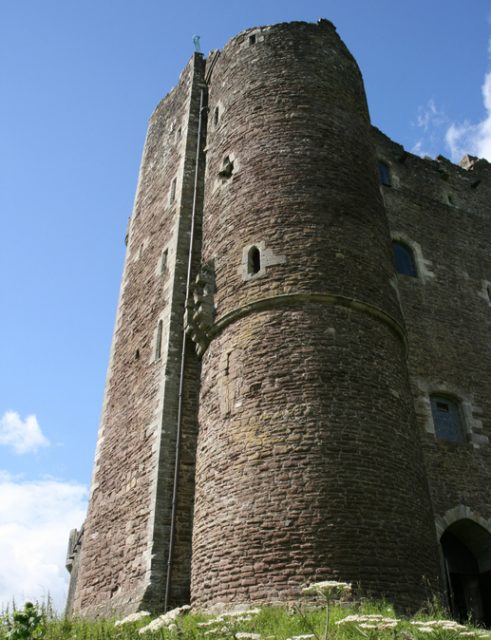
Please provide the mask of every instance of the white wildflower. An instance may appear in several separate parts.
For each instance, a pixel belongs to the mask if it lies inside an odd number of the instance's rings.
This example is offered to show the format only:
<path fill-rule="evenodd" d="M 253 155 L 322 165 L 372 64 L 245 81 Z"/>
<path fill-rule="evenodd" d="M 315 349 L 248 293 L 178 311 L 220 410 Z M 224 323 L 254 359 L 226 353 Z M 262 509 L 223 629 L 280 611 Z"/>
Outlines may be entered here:
<path fill-rule="evenodd" d="M 381 621 L 381 624 L 378 625 L 379 628 L 383 630 L 384 629 L 391 629 L 396 627 L 398 623 L 398 622 L 394 620 L 395 621 Z"/>
<path fill-rule="evenodd" d="M 254 609 L 250 609 L 242 611 L 236 611 L 226 612 L 221 614 L 220 618 L 227 618 L 231 617 L 234 618 L 244 616 L 250 616 L 259 614 L 262 611 L 258 608 L 252 608 Z"/>
<path fill-rule="evenodd" d="M 444 620 L 415 621 L 412 621 L 411 624 L 416 626 L 423 627 L 435 627 L 440 628 L 446 630 L 451 630 L 466 629 L 465 625 L 460 624 L 452 620 L 448 620 L 442 619 Z"/>
<path fill-rule="evenodd" d="M 168 630 L 173 634 L 177 632 L 178 631 L 178 627 L 175 623 L 171 623 L 168 627 Z"/>
<path fill-rule="evenodd" d="M 126 624 L 135 622 L 140 620 L 141 619 L 150 615 L 150 613 L 146 611 L 140 611 L 129 615 L 122 619 L 115 622 L 115 626 L 120 626 Z"/>
<path fill-rule="evenodd" d="M 358 625 L 360 628 L 369 629 L 378 629 L 378 625 L 373 623 L 365 622 L 367 623 L 361 623 Z"/>
<path fill-rule="evenodd" d="M 415 620 L 410 623 L 418 628 L 418 631 L 423 631 L 423 633 L 429 633 L 428 629 L 435 631 L 443 630 L 444 631 L 459 631 L 463 628 L 464 632 L 467 627 L 464 625 L 459 623 L 454 620 Z"/>
<path fill-rule="evenodd" d="M 174 609 L 162 615 L 155 619 L 147 625 L 139 630 L 139 634 L 156 631 L 164 627 L 168 627 L 177 618 L 181 615 L 186 612 L 190 609 L 190 605 L 184 605 L 184 606 Z"/>
<path fill-rule="evenodd" d="M 305 634 L 303 635 L 293 636 L 293 637 L 286 639 L 289 640 L 310 640 L 316 636 L 313 634 Z"/>
<path fill-rule="evenodd" d="M 342 595 L 347 595 L 351 593 L 351 585 L 350 583 L 334 581 L 321 581 L 323 582 L 314 583 L 306 587 L 302 588 L 302 593 L 306 595 L 320 595 L 326 597 L 339 597 Z"/>
<path fill-rule="evenodd" d="M 348 623 L 366 622 L 369 619 L 365 616 L 357 615 L 349 615 L 344 618 L 340 620 L 335 623 L 336 625 Z"/>
<path fill-rule="evenodd" d="M 243 617 L 239 617 L 235 618 L 235 621 L 238 622 L 248 622 L 253 620 L 253 617 L 251 616 L 241 616 Z"/>
<path fill-rule="evenodd" d="M 436 631 L 435 627 L 429 626 L 419 626 L 418 631 L 425 633 L 432 633 Z"/>
<path fill-rule="evenodd" d="M 335 623 L 336 625 L 343 624 L 356 624 L 360 623 L 371 624 L 376 624 L 380 628 L 393 628 L 401 621 L 396 618 L 391 618 L 385 617 L 380 614 L 367 614 L 365 615 L 350 615 L 340 620 Z"/>
<path fill-rule="evenodd" d="M 214 618 L 216 619 L 211 619 L 207 621 L 197 623 L 197 627 L 207 627 L 212 626 L 224 621 L 220 618 Z"/>
<path fill-rule="evenodd" d="M 261 637 L 260 634 L 247 632 L 237 632 L 234 637 L 238 640 L 260 640 Z"/>
<path fill-rule="evenodd" d="M 210 636 L 218 634 L 226 634 L 230 631 L 227 627 L 223 626 L 218 628 L 213 628 L 209 630 L 204 633 L 205 636 Z"/>

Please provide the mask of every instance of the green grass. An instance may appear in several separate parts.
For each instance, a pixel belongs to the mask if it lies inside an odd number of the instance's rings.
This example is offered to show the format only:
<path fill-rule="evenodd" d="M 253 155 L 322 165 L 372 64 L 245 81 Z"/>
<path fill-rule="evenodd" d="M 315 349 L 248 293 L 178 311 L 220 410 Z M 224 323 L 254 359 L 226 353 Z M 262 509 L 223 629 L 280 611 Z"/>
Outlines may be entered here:
<path fill-rule="evenodd" d="M 26 628 L 20 633 L 12 634 L 12 615 L 6 612 L 3 617 L 3 623 L 0 627 L 0 640 L 90 640 L 234 640 L 236 632 L 245 632 L 259 634 L 262 640 L 286 640 L 300 635 L 314 634 L 314 640 L 323 640 L 325 625 L 325 608 L 300 604 L 293 607 L 263 607 L 251 620 L 239 621 L 230 618 L 215 625 L 199 626 L 217 617 L 198 613 L 182 615 L 176 619 L 176 627 L 172 630 L 165 628 L 142 635 L 137 632 L 151 621 L 151 617 L 116 627 L 113 620 L 88 621 L 76 619 L 60 619 L 45 609 L 41 626 L 34 632 Z M 412 619 L 401 619 L 394 628 L 386 629 L 379 628 L 373 629 L 362 627 L 360 622 L 345 624 L 335 623 L 349 615 L 381 615 L 385 618 L 396 618 L 393 609 L 388 605 L 381 603 L 335 604 L 330 607 L 330 623 L 328 633 L 329 640 L 374 640 L 379 638 L 386 640 L 468 640 L 460 634 L 472 632 L 475 638 L 486 632 L 469 626 L 465 629 L 453 630 L 432 625 L 433 631 L 425 632 L 411 622 L 446 618 L 445 612 L 432 610 L 432 615 L 422 614 Z M 217 634 L 209 634 L 210 629 L 218 629 Z"/>

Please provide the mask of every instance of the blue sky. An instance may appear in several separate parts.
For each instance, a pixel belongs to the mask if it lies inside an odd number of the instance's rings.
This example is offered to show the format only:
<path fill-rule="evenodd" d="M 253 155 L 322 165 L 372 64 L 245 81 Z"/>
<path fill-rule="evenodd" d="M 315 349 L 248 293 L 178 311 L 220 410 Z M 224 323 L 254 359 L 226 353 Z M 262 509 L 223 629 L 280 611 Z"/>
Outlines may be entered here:
<path fill-rule="evenodd" d="M 373 123 L 411 152 L 458 158 L 466 151 L 491 158 L 491 3 L 487 0 L 414 0 L 405 3 L 385 0 L 261 1 L 167 2 L 160 0 L 3 0 L 0 5 L 0 206 L 2 225 L 0 287 L 3 311 L 0 315 L 0 505 L 0 603 L 15 594 L 17 599 L 40 597 L 50 590 L 60 607 L 66 583 L 62 562 L 69 528 L 82 522 L 91 471 L 124 252 L 124 236 L 133 201 L 147 121 L 156 104 L 174 84 L 193 51 L 192 35 L 200 34 L 203 52 L 222 47 L 235 33 L 252 26 L 292 20 L 316 21 L 320 17 L 331 19 L 358 62 L 363 74 Z"/>

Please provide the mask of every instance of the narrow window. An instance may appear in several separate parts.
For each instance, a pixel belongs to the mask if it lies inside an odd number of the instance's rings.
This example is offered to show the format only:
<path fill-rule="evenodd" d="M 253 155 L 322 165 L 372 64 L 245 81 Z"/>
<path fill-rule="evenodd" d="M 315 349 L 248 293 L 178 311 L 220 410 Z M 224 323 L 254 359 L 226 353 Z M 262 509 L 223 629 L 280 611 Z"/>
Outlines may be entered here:
<path fill-rule="evenodd" d="M 406 245 L 398 241 L 393 241 L 392 244 L 395 267 L 397 273 L 413 277 L 417 277 L 417 271 L 413 253 L 411 249 Z"/>
<path fill-rule="evenodd" d="M 167 268 L 168 253 L 168 249 L 162 251 L 161 257 L 160 268 L 160 274 L 164 274 L 166 272 Z"/>
<path fill-rule="evenodd" d="M 488 284 L 486 288 L 487 293 L 490 304 L 491 302 L 491 284 Z"/>
<path fill-rule="evenodd" d="M 175 177 L 172 181 L 171 186 L 170 197 L 170 201 L 171 205 L 175 200 L 176 192 L 176 179 Z"/>
<path fill-rule="evenodd" d="M 229 156 L 226 156 L 223 160 L 222 164 L 222 168 L 218 175 L 222 178 L 227 179 L 231 177 L 233 173 L 234 167 L 234 162 L 231 160 Z"/>
<path fill-rule="evenodd" d="M 465 442 L 465 438 L 461 419 L 459 406 L 457 402 L 445 396 L 432 395 L 430 399 L 433 420 L 436 437 L 441 440 L 452 442 L 461 443 Z"/>
<path fill-rule="evenodd" d="M 261 268 L 261 259 L 260 250 L 255 245 L 249 249 L 248 256 L 248 271 L 249 275 L 253 275 L 258 273 Z"/>
<path fill-rule="evenodd" d="M 455 206 L 455 202 L 454 198 L 452 194 L 447 194 L 447 201 L 448 205 L 453 206 Z"/>
<path fill-rule="evenodd" d="M 381 184 L 388 187 L 392 186 L 390 169 L 388 164 L 386 162 L 379 160 L 378 162 L 378 166 L 379 180 Z"/>
<path fill-rule="evenodd" d="M 253 34 L 249 36 L 249 43 L 250 45 L 254 45 L 256 42 L 256 34 Z"/>
<path fill-rule="evenodd" d="M 220 107 L 216 106 L 214 112 L 214 118 L 213 123 L 214 121 L 214 126 L 217 126 L 219 121 L 219 108 Z"/>
<path fill-rule="evenodd" d="M 155 353 L 155 361 L 160 360 L 161 356 L 162 343 L 163 321 L 159 320 L 158 324 L 156 340 Z"/>

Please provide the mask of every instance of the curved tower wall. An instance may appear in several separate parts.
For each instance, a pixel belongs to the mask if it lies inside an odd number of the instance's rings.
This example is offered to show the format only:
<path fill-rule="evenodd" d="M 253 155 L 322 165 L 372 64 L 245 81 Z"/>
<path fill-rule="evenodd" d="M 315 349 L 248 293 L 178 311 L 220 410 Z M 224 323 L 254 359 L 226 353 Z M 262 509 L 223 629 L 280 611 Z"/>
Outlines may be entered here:
<path fill-rule="evenodd" d="M 335 578 L 359 584 L 363 592 L 393 598 L 407 607 L 419 606 L 428 596 L 424 582 L 434 583 L 438 572 L 434 525 L 406 370 L 405 331 L 395 290 L 388 227 L 377 180 L 371 131 L 361 75 L 356 64 L 329 22 L 316 24 L 294 23 L 250 30 L 231 40 L 215 61 L 209 82 L 209 120 L 203 228 L 203 261 L 214 267 L 216 316 L 211 341 L 203 357 L 202 368 L 192 562 L 192 601 L 197 606 L 283 599 L 296 596 L 300 584 L 313 580 Z M 260 270 L 249 262 L 252 245 L 260 249 Z"/>

